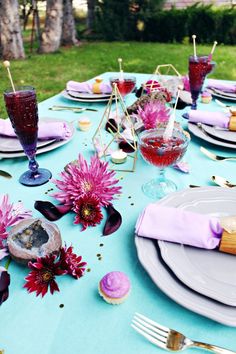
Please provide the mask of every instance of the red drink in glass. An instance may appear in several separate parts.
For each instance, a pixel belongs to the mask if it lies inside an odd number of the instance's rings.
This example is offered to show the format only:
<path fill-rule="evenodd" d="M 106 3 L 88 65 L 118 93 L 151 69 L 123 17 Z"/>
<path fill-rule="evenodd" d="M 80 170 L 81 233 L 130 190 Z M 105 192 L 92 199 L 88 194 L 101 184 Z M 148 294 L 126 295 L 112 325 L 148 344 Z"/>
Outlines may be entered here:
<path fill-rule="evenodd" d="M 123 97 L 130 93 L 134 90 L 136 83 L 136 78 L 133 76 L 128 76 L 120 77 L 116 76 L 118 77 L 111 77 L 110 80 L 111 85 L 116 84 L 119 91 L 122 96 Z"/>
<path fill-rule="evenodd" d="M 174 164 L 182 157 L 185 152 L 186 148 L 184 145 L 184 140 L 182 139 L 173 137 L 167 141 L 164 140 L 163 137 L 146 137 L 148 138 L 143 138 L 142 143 L 144 143 L 140 146 L 140 150 L 143 157 L 147 162 L 160 168 L 163 168 Z"/>
<path fill-rule="evenodd" d="M 205 78 L 207 74 L 209 74 L 213 69 L 215 65 L 215 63 L 210 61 L 209 56 L 190 56 L 189 59 L 189 76 L 190 88 L 192 99 L 192 109 L 196 109 L 197 107 L 196 101 L 197 101 L 200 92 L 204 83 Z"/>
<path fill-rule="evenodd" d="M 32 156 L 36 153 L 36 149 L 38 128 L 38 113 L 36 97 L 35 91 L 31 88 L 26 88 L 24 91 L 8 92 L 4 94 L 6 108 L 14 130 L 19 139 L 24 150 L 27 156 Z"/>
<path fill-rule="evenodd" d="M 38 112 L 36 96 L 34 88 L 30 86 L 21 86 L 16 88 L 14 92 L 12 89 L 5 91 L 4 96 L 6 108 L 13 128 L 21 144 L 23 149 L 29 160 L 29 170 L 22 174 L 19 180 L 22 184 L 29 186 L 37 186 L 46 183 L 51 177 L 51 172 L 46 169 L 38 168 L 38 164 L 35 158 L 36 152 L 38 129 Z"/>
<path fill-rule="evenodd" d="M 141 154 L 145 161 L 159 168 L 160 173 L 158 177 L 149 181 L 142 186 L 143 192 L 149 197 L 154 199 L 158 199 L 163 197 L 169 193 L 175 191 L 177 187 L 173 181 L 166 179 L 165 174 L 165 168 L 169 166 L 174 164 L 181 159 L 186 151 L 188 145 L 189 139 L 184 133 L 180 126 L 175 125 L 172 136 L 166 141 L 163 137 L 167 124 L 166 122 L 163 126 L 155 129 L 146 130 L 139 135 L 139 146 Z"/>

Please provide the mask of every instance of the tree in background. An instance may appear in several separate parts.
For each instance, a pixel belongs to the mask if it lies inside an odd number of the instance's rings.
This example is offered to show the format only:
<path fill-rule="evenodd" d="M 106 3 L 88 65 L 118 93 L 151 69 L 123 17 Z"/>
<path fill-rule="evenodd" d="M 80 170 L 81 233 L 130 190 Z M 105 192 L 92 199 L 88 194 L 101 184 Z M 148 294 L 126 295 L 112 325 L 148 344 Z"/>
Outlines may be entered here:
<path fill-rule="evenodd" d="M 11 60 L 12 59 L 20 59 L 25 58 L 25 56 L 21 31 L 19 13 L 19 5 L 17 0 L 0 0 L 0 36 L 1 56 L 5 59 Z"/>
<path fill-rule="evenodd" d="M 87 32 L 90 33 L 94 30 L 95 20 L 95 8 L 96 0 L 87 0 L 87 17 L 86 22 Z"/>
<path fill-rule="evenodd" d="M 39 51 L 41 53 L 49 53 L 54 52 L 58 50 L 61 42 L 62 33 L 63 13 L 63 0 L 47 0 L 46 11 L 46 16 L 44 29 L 42 35 Z"/>
<path fill-rule="evenodd" d="M 78 41 L 76 33 L 75 21 L 73 11 L 73 1 L 71 0 L 63 0 L 63 14 L 62 29 L 61 44 L 65 46 L 68 45 L 78 45 Z"/>

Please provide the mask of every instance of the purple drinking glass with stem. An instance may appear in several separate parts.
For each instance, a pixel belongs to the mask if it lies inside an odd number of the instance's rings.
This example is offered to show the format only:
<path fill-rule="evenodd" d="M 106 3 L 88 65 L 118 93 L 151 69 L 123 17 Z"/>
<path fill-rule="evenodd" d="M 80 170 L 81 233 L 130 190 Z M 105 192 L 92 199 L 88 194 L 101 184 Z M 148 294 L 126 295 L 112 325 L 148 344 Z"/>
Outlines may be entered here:
<path fill-rule="evenodd" d="M 197 108 L 197 100 L 200 93 L 206 77 L 214 68 L 215 66 L 215 62 L 211 61 L 211 57 L 209 56 L 200 56 L 196 55 L 196 56 L 193 55 L 189 57 L 189 78 L 190 88 L 192 100 L 192 104 L 191 109 L 196 110 Z"/>
<path fill-rule="evenodd" d="M 4 97 L 6 109 L 10 119 L 13 128 L 23 148 L 25 153 L 29 160 L 29 170 L 22 174 L 19 180 L 23 185 L 30 186 L 37 186 L 46 183 L 52 176 L 50 170 L 39 168 L 38 164 L 35 158 L 37 146 L 38 126 L 38 110 L 35 89 L 30 86 L 20 86 L 15 88 L 15 91 L 9 89 L 4 92 Z"/>

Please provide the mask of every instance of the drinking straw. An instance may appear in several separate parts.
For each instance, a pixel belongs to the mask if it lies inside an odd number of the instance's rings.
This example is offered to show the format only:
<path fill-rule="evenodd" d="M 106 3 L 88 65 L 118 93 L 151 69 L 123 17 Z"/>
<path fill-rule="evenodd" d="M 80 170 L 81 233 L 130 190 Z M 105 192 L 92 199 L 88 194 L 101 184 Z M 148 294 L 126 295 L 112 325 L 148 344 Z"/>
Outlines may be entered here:
<path fill-rule="evenodd" d="M 123 81 L 124 75 L 123 77 L 122 63 L 122 58 L 118 58 L 119 67 L 120 75 L 120 81 Z"/>
<path fill-rule="evenodd" d="M 179 97 L 180 92 L 180 88 L 178 88 L 175 104 L 171 115 L 165 130 L 163 134 L 163 138 L 165 141 L 170 139 L 173 133 L 175 118 L 176 113 L 176 109 Z"/>
<path fill-rule="evenodd" d="M 16 92 L 15 89 L 15 88 L 12 78 L 10 70 L 10 63 L 9 61 L 5 61 L 4 60 L 3 65 L 7 70 L 11 85 L 14 93 Z"/>
<path fill-rule="evenodd" d="M 197 57 L 196 48 L 196 40 L 195 42 L 196 38 L 196 35 L 192 35 L 193 43 L 194 55 L 195 59 Z"/>

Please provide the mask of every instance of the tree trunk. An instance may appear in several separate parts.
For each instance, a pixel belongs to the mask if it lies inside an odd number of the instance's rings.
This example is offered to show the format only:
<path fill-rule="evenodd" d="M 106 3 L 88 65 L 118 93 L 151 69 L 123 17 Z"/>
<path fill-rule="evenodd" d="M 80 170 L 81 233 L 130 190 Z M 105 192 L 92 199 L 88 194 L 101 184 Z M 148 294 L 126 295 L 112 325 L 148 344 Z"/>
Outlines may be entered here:
<path fill-rule="evenodd" d="M 68 45 L 74 45 L 78 44 L 78 41 L 76 37 L 76 30 L 74 17 L 73 12 L 73 5 L 72 0 L 63 0 L 63 20 L 62 31 L 61 44 L 65 46 Z"/>
<path fill-rule="evenodd" d="M 94 28 L 95 14 L 95 1 L 97 0 L 87 0 L 87 5 L 88 9 L 87 16 L 87 28 L 88 32 L 92 32 Z"/>
<path fill-rule="evenodd" d="M 61 39 L 62 29 L 63 2 L 63 0 L 47 0 L 46 15 L 45 26 L 42 35 L 41 46 L 40 44 L 39 52 L 44 53 L 50 53 L 54 52 L 59 49 Z"/>
<path fill-rule="evenodd" d="M 19 13 L 19 7 L 18 0 L 0 0 L 0 33 L 1 53 L 3 58 L 8 60 L 15 59 L 20 59 L 25 58 L 25 56 L 21 31 Z"/>

